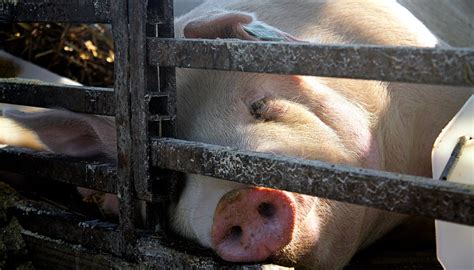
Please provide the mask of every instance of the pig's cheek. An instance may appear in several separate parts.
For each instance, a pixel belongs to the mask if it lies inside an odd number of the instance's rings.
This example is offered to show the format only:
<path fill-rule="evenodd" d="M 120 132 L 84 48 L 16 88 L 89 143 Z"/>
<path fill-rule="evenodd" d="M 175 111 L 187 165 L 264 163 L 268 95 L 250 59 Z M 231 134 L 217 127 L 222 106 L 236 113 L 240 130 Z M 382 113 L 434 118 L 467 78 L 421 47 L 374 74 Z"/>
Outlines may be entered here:
<path fill-rule="evenodd" d="M 214 214 L 217 205 L 221 197 L 229 191 L 245 186 L 241 184 L 198 175 L 188 174 L 186 184 L 175 211 L 171 213 L 172 219 L 172 225 L 175 231 L 184 237 L 196 240 L 202 245 L 206 247 L 212 247 L 211 235 L 211 231 Z"/>
<path fill-rule="evenodd" d="M 323 225 L 322 222 L 325 217 L 320 214 L 325 212 L 325 210 L 319 208 L 325 208 L 325 206 L 320 204 L 319 198 L 294 193 L 290 193 L 296 203 L 297 213 L 295 227 L 291 242 L 282 250 L 276 254 L 273 259 L 277 262 L 286 265 L 293 265 L 305 258 L 314 256 L 313 254 L 317 253 L 319 248 L 320 249 L 324 250 L 324 243 L 320 242 L 321 231 L 320 230 Z"/>
<path fill-rule="evenodd" d="M 295 231 L 295 240 L 303 244 L 305 246 L 301 249 L 309 249 L 314 251 L 320 237 L 323 216 L 321 216 L 321 213 L 324 213 L 323 207 L 320 203 L 319 198 L 298 194 L 294 194 L 298 209 L 297 216 L 297 228 Z"/>

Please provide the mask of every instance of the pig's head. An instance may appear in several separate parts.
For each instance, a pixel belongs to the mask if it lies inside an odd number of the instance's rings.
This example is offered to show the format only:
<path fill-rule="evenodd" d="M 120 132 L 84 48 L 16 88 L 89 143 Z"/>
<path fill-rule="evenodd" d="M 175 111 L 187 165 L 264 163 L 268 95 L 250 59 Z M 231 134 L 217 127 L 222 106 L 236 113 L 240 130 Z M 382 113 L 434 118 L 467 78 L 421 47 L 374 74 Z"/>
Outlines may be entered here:
<path fill-rule="evenodd" d="M 291 76 L 183 69 L 177 69 L 178 111 L 179 136 L 184 139 L 251 150 L 320 160 L 336 163 L 373 168 L 378 168 L 383 159 L 377 144 L 373 110 L 358 91 L 348 91 L 354 84 L 313 77 Z M 251 187 L 227 181 L 198 175 L 187 175 L 186 184 L 177 204 L 170 209 L 171 226 L 178 233 L 216 251 L 223 259 L 236 262 L 247 262 L 273 260 L 279 263 L 302 265 L 332 269 L 342 267 L 359 248 L 374 240 L 393 225 L 398 218 L 378 210 L 265 188 Z M 24 127 L 34 130 L 46 147 L 52 151 L 75 156 L 86 156 L 102 154 L 113 158 L 115 149 L 115 131 L 113 121 L 106 118 L 76 114 L 62 111 L 53 111 L 31 114 L 10 112 L 5 114 Z M 193 38 L 228 38 L 259 41 L 257 37 L 243 27 L 253 23 L 277 39 L 295 41 L 299 39 L 259 21 L 249 13 L 217 11 L 208 16 L 189 20 L 177 26 L 183 36 Z M 118 212 L 116 201 L 109 210 Z"/>
<path fill-rule="evenodd" d="M 378 169 L 382 160 L 375 137 L 375 126 L 370 108 L 356 101 L 354 95 L 345 95 L 345 89 L 335 89 L 323 78 L 184 69 L 177 69 L 179 136 L 185 139 L 256 151 L 273 153 Z M 188 175 L 184 190 L 177 205 L 171 209 L 172 227 L 179 233 L 215 250 L 223 259 L 236 262 L 247 262 L 271 259 L 280 263 L 311 265 L 315 267 L 342 267 L 351 257 L 357 249 L 374 240 L 391 226 L 391 218 L 386 217 L 386 226 L 378 226 L 383 215 L 381 211 L 292 193 L 264 188 L 258 188 L 198 175 Z M 245 26 L 257 24 L 270 30 L 272 36 L 279 36 L 282 41 L 298 41 L 292 36 L 257 20 L 250 13 L 215 11 L 210 15 L 188 21 L 177 26 L 186 38 L 226 38 L 258 41 L 255 35 L 251 35 Z"/>

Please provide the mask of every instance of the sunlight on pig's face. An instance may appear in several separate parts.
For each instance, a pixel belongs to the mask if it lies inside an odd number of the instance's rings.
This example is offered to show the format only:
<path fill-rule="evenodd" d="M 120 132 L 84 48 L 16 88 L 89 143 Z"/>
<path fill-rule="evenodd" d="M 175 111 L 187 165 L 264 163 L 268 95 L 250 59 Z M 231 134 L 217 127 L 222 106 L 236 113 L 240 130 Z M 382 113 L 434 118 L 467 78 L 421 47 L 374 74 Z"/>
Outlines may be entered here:
<path fill-rule="evenodd" d="M 315 77 L 285 76 L 214 71 L 203 71 L 182 69 L 177 71 L 178 79 L 178 118 L 180 137 L 184 139 L 256 151 L 362 166 L 374 163 L 373 153 L 377 148 L 372 143 L 368 114 L 359 106 L 352 103 L 340 94 L 326 86 Z M 263 260 L 271 257 L 283 263 L 296 263 L 306 257 L 319 256 L 329 247 L 345 251 L 355 247 L 347 244 L 347 238 L 356 237 L 365 215 L 365 208 L 344 204 L 292 193 L 248 188 L 241 184 L 198 175 L 188 175 L 186 184 L 178 204 L 171 211 L 173 228 L 179 233 L 217 251 L 224 259 L 232 261 L 248 261 Z M 243 217 L 252 216 L 253 210 L 263 206 L 259 198 L 264 198 L 272 203 L 269 208 L 279 210 L 272 214 L 272 227 L 282 228 L 280 237 L 288 240 L 276 242 L 253 231 L 245 239 L 248 228 L 254 228 L 260 213 L 248 221 Z M 257 249 L 245 253 L 245 248 L 263 244 L 255 242 L 257 238 L 267 243 L 275 243 L 271 253 Z M 224 200 L 232 192 L 240 192 L 244 199 L 240 202 Z M 215 208 L 231 212 L 233 216 L 242 215 L 241 220 L 233 219 L 235 224 L 231 227 L 228 215 L 219 211 Z M 345 257 L 353 255 L 349 252 L 336 252 L 328 257 L 339 255 Z M 343 228 L 344 232 L 332 237 L 329 231 Z M 241 248 L 236 246 L 235 242 L 242 243 L 247 241 L 251 244 Z M 237 237 L 236 241 L 222 241 L 223 237 Z M 282 214 L 285 207 L 295 208 Z M 275 203 L 282 200 L 286 202 L 282 205 Z M 256 206 L 248 201 L 256 201 Z M 314 245 L 322 245 L 317 250 Z"/>

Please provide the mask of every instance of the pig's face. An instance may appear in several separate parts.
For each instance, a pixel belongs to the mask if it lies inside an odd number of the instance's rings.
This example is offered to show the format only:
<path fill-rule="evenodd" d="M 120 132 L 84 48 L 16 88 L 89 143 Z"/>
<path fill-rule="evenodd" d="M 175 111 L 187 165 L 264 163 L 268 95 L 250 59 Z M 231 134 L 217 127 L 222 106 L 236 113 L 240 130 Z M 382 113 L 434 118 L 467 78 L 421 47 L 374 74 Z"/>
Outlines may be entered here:
<path fill-rule="evenodd" d="M 375 139 L 375 118 L 373 112 L 377 106 L 367 100 L 363 93 L 369 85 L 371 93 L 376 93 L 376 85 L 367 83 L 311 77 L 177 69 L 177 79 L 179 136 L 185 139 L 238 148 L 372 168 L 378 168 L 383 159 Z M 280 263 L 294 264 L 332 269 L 342 267 L 360 247 L 374 240 L 394 224 L 398 218 L 394 215 L 387 216 L 381 211 L 272 189 L 251 187 L 231 182 L 198 175 L 188 175 L 185 187 L 178 203 L 170 211 L 172 228 L 178 233 L 213 249 L 225 260 L 243 262 L 260 261 L 270 259 Z M 34 131 L 49 150 L 75 156 L 105 155 L 115 157 L 115 129 L 111 119 L 60 111 L 51 111 L 25 115 L 13 112 L 5 114 Z M 243 30 L 241 25 L 252 23 L 254 19 L 250 14 L 218 12 L 186 23 L 183 32 L 186 37 L 256 39 Z M 284 40 L 298 40 L 290 35 L 272 28 L 272 34 L 279 36 Z M 108 210 L 118 214 L 116 197 L 111 197 Z M 90 196 L 87 190 L 80 190 L 83 195 Z"/>
<path fill-rule="evenodd" d="M 342 90 L 338 91 L 328 86 L 327 81 L 316 77 L 291 76 L 183 69 L 178 69 L 177 74 L 179 136 L 184 139 L 262 152 L 266 152 L 366 167 L 377 168 L 380 159 L 371 121 L 371 114 L 360 104 L 349 100 Z M 378 215 L 378 211 L 365 208 L 287 192 L 263 188 L 248 187 L 241 184 L 198 175 L 188 175 L 186 185 L 177 205 L 171 209 L 172 227 L 179 233 L 215 250 L 223 259 L 238 262 L 260 261 L 270 259 L 281 263 L 302 264 L 331 268 L 343 266 L 364 242 L 369 228 L 368 220 Z M 187 37 L 223 38 L 228 37 L 255 40 L 242 31 L 241 25 L 253 21 L 246 14 L 218 14 L 210 19 L 191 21 L 183 30 Z M 285 39 L 297 40 L 283 32 Z"/>
<path fill-rule="evenodd" d="M 369 116 L 359 105 L 350 102 L 341 94 L 326 86 L 317 77 L 288 76 L 180 69 L 177 73 L 178 81 L 178 118 L 180 137 L 191 140 L 256 151 L 273 153 L 368 167 L 377 167 L 377 148 L 371 134 Z M 362 243 L 362 226 L 366 221 L 366 208 L 275 190 L 245 187 L 244 185 L 198 175 L 188 175 L 185 188 L 177 206 L 171 210 L 172 225 L 176 231 L 189 238 L 197 240 L 203 245 L 215 249 L 220 256 L 227 260 L 244 262 L 265 260 L 270 258 L 283 263 L 299 263 L 316 258 L 320 266 L 330 262 L 344 265 Z"/>

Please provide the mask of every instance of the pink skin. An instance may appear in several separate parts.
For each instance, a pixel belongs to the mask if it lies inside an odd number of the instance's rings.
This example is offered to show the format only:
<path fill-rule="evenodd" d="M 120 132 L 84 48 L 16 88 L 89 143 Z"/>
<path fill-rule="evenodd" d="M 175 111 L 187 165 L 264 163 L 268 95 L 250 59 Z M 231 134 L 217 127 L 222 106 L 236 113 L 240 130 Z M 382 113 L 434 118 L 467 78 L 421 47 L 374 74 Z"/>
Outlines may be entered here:
<path fill-rule="evenodd" d="M 181 132 L 183 138 L 216 144 L 234 146 L 250 150 L 323 160 L 330 162 L 375 168 L 379 166 L 377 141 L 372 135 L 374 131 L 370 120 L 371 114 L 364 107 L 346 97 L 344 93 L 327 86 L 326 80 L 317 77 L 263 75 L 206 71 L 180 70 L 178 83 L 180 108 Z M 235 187 L 224 192 L 215 209 L 212 224 L 201 222 L 201 217 L 210 215 L 201 210 L 195 220 L 179 213 L 190 211 L 194 205 L 188 202 L 208 202 L 207 195 L 194 195 L 212 191 L 212 187 L 198 181 L 189 186 L 188 198 L 181 200 L 174 214 L 178 217 L 174 225 L 182 235 L 197 239 L 202 244 L 213 248 L 219 256 L 228 261 L 239 262 L 260 261 L 270 259 L 286 265 L 307 265 L 329 269 L 342 267 L 362 244 L 366 235 L 362 235 L 363 224 L 369 219 L 376 219 L 380 213 L 374 210 L 368 214 L 364 208 L 286 192 L 268 189 Z M 241 30 L 241 24 L 249 23 L 248 13 L 218 13 L 193 19 L 184 28 L 184 37 L 197 38 L 235 38 L 254 40 Z M 273 219 L 266 218 L 259 213 L 258 206 L 267 201 L 274 203 L 277 209 Z M 257 113 L 253 112 L 252 106 L 263 99 Z M 212 241 L 206 240 L 209 229 Z M 192 91 L 192 100 L 185 94 Z M 388 228 L 393 222 L 387 218 Z"/>
<path fill-rule="evenodd" d="M 189 105 L 180 106 L 181 136 L 188 139 L 223 145 L 236 145 L 244 149 L 325 160 L 333 162 L 370 166 L 378 162 L 369 161 L 368 157 L 373 149 L 369 123 L 363 109 L 351 103 L 336 91 L 325 86 L 318 80 L 304 77 L 199 71 L 178 70 L 182 80 L 178 82 L 182 92 L 201 90 L 191 98 L 186 95 L 180 96 L 179 101 Z M 291 198 L 295 206 L 292 231 L 281 230 L 282 234 L 291 238 L 287 244 L 280 242 L 269 250 L 268 243 L 274 240 L 257 226 L 261 222 L 257 212 L 251 212 L 259 205 L 258 196 L 243 188 L 243 202 L 229 202 L 227 194 L 240 194 L 240 186 L 233 187 L 229 184 L 218 190 L 220 196 L 215 201 L 208 199 L 216 192 L 218 179 L 204 181 L 197 176 L 189 179 L 180 203 L 173 211 L 177 221 L 173 224 L 180 234 L 196 239 L 205 246 L 212 248 L 225 260 L 247 262 L 270 259 L 281 264 L 292 265 L 302 262 L 325 266 L 343 265 L 357 249 L 365 236 L 360 236 L 363 224 L 368 216 L 363 208 L 292 193 L 284 191 L 284 197 Z M 232 228 L 241 223 L 242 236 L 222 242 L 226 235 L 232 235 Z M 253 104 L 263 98 L 257 120 L 251 110 Z M 241 250 L 246 246 L 253 248 L 249 253 Z M 222 104 L 232 104 L 224 107 L 227 114 L 222 113 Z M 253 203 L 243 204 L 253 199 L 258 200 Z M 256 235 L 252 240 L 246 233 Z M 345 108 L 333 113 L 334 108 Z M 221 209 L 231 208 L 223 214 Z M 209 100 L 212 95 L 212 102 L 199 102 Z M 195 212 L 196 202 L 200 205 Z M 220 117 L 209 121 L 215 115 Z M 209 233 L 212 240 L 206 239 Z M 233 218 L 229 221 L 226 214 Z M 188 230 L 179 231 L 180 227 Z M 314 263 L 312 259 L 316 259 L 318 264 Z"/>
<path fill-rule="evenodd" d="M 273 254 L 281 249 L 291 241 L 295 223 L 296 204 L 285 192 L 266 188 L 243 188 L 230 191 L 222 197 L 216 209 L 214 219 L 212 230 L 212 241 L 216 251 L 223 259 L 234 262 L 257 261 L 265 260 Z"/>

